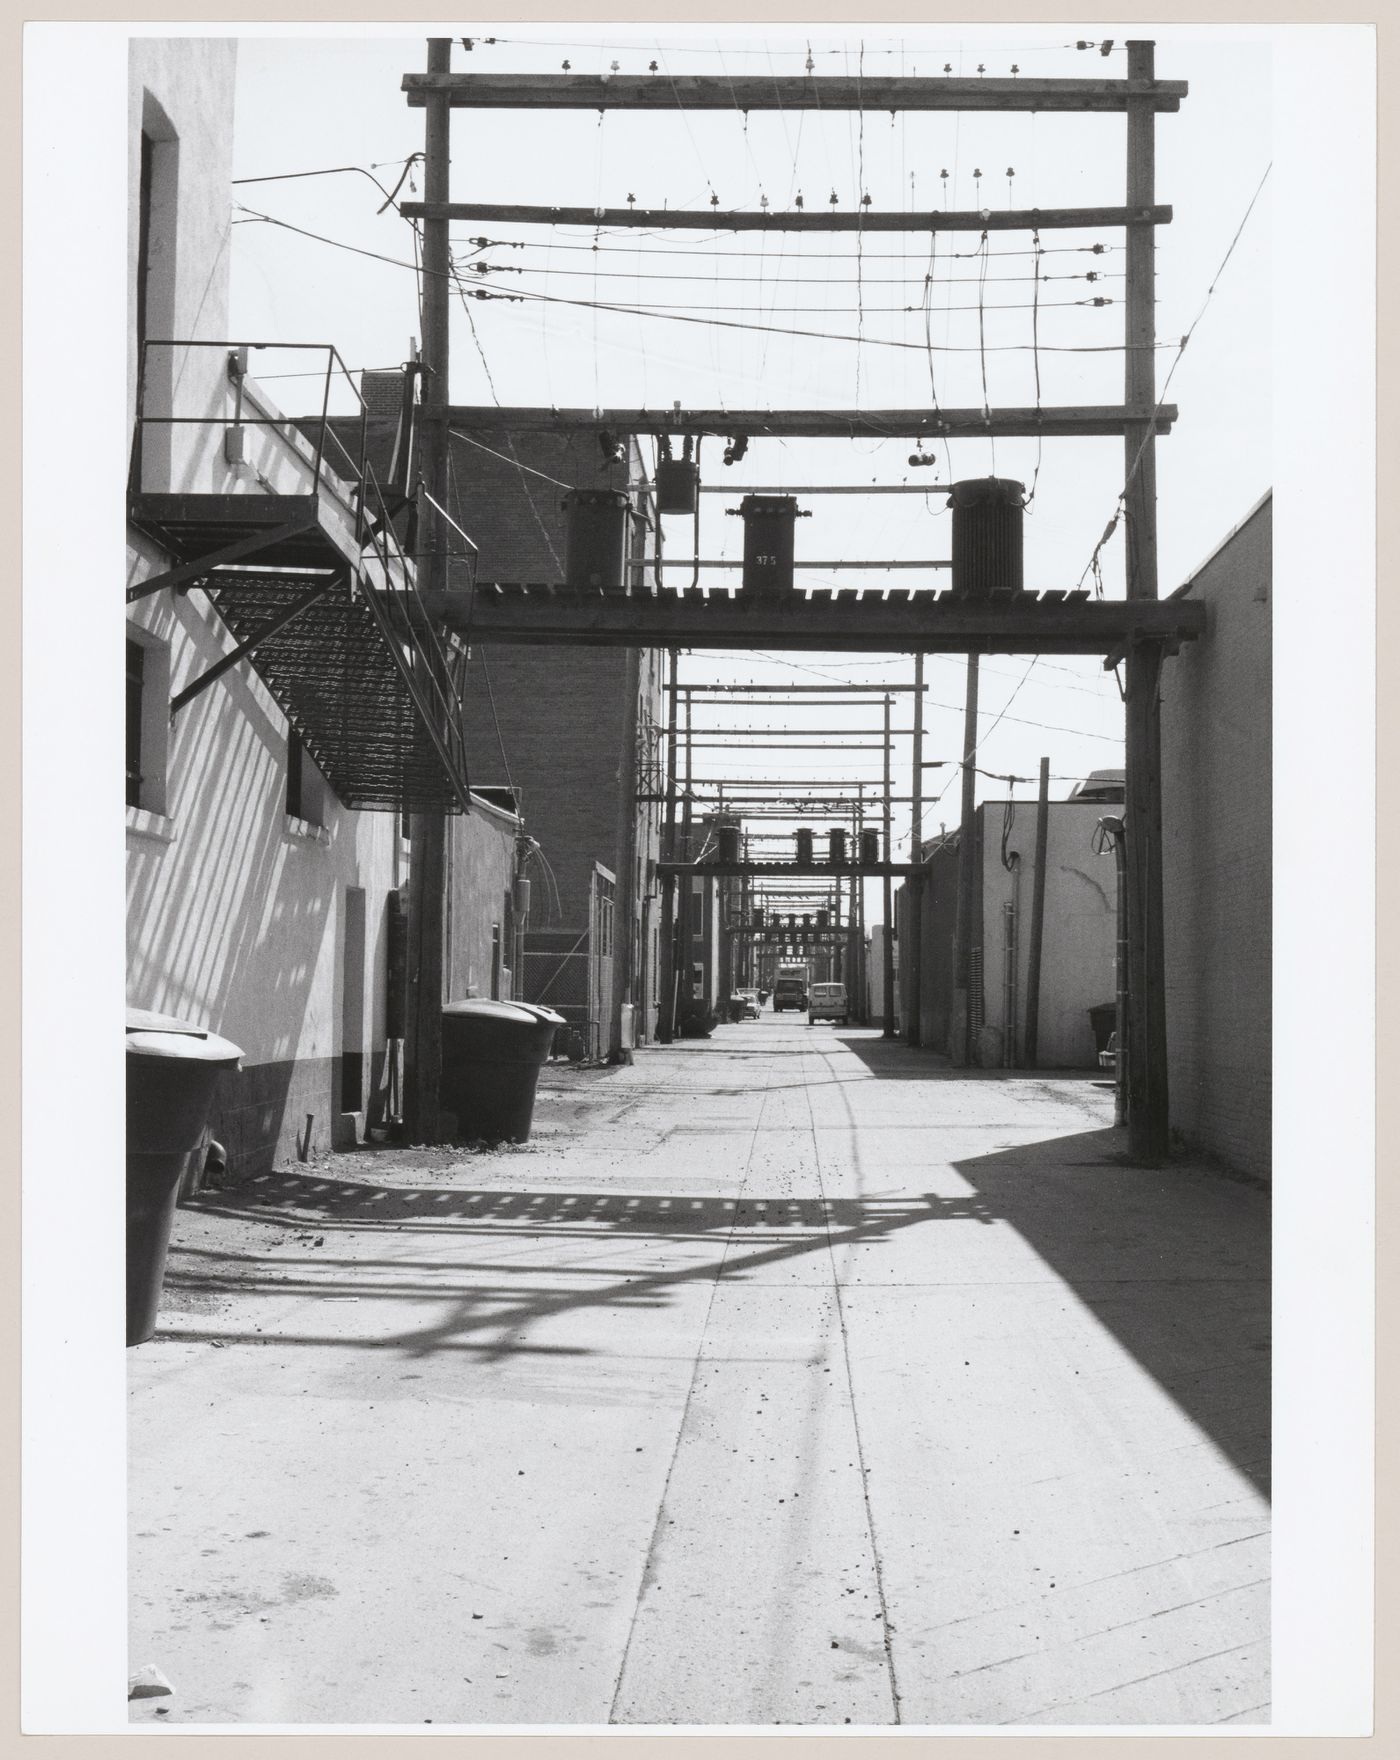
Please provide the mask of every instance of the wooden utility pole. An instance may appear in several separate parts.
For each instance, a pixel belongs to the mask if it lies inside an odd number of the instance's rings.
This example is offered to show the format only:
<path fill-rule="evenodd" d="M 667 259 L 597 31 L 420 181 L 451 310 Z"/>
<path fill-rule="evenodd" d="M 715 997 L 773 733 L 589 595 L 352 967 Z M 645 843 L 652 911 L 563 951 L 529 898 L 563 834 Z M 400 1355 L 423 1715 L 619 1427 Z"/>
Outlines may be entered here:
<path fill-rule="evenodd" d="M 694 892 L 693 875 L 686 873 L 680 876 L 680 887 L 677 902 L 677 995 L 680 1002 L 690 1001 L 694 993 L 693 970 L 694 932 Z M 694 859 L 693 818 L 692 723 L 692 705 L 689 691 L 683 691 L 685 721 L 684 752 L 685 773 L 681 804 L 680 859 L 690 865 Z"/>
<path fill-rule="evenodd" d="M 971 953 L 973 914 L 973 892 L 977 871 L 974 846 L 975 830 L 975 785 L 978 732 L 979 659 L 976 650 L 968 653 L 963 748 L 960 832 L 955 927 L 953 1005 L 950 1015 L 948 1053 L 955 1066 L 966 1066 L 971 1060 Z"/>
<path fill-rule="evenodd" d="M 895 1000 L 894 931 L 892 886 L 890 874 L 886 872 L 882 877 L 884 926 L 883 957 L 883 987 L 884 991 L 883 1038 L 895 1037 Z M 891 759 L 890 746 L 892 697 L 887 693 L 884 698 L 884 808 L 883 812 L 884 860 L 887 865 L 893 858 L 891 842 Z"/>
<path fill-rule="evenodd" d="M 676 886 L 674 873 L 664 872 L 661 881 L 662 916 L 660 942 L 658 1026 L 657 1035 L 660 1043 L 669 1044 L 673 1041 L 676 988 Z M 665 809 L 663 836 L 663 860 L 677 860 L 677 772 L 678 652 L 673 647 L 670 651 L 666 699 L 667 703 Z"/>
<path fill-rule="evenodd" d="M 444 997 L 444 905 L 446 862 L 446 820 L 440 812 L 412 814 L 409 886 L 409 966 L 411 985 L 406 1037 L 405 1126 L 409 1141 L 430 1144 L 440 1141 L 441 1014 Z M 446 218 L 423 221 L 422 368 L 418 576 L 424 591 L 439 592 L 447 587 L 446 526 L 428 497 L 444 508 L 448 505 L 448 461 L 446 417 L 448 406 L 450 253 Z M 443 205 L 449 200 L 450 106 L 446 96 L 434 94 L 425 105 L 424 198 Z M 428 73 L 447 74 L 450 63 L 450 38 L 434 38 L 428 44 Z"/>
<path fill-rule="evenodd" d="M 922 1045 L 922 991 L 924 882 L 917 878 L 907 886 L 908 908 L 906 914 L 908 944 L 905 957 L 906 1041 L 913 1049 Z M 910 861 L 921 864 L 922 815 L 924 655 L 917 651 L 914 657 L 914 701 L 911 836 Z"/>
<path fill-rule="evenodd" d="M 1126 669 L 1126 737 L 1127 775 L 1125 821 L 1128 906 L 1128 1098 L 1129 1155 L 1134 1159 L 1153 1164 L 1165 1158 L 1168 1147 L 1168 1112 L 1161 858 L 1161 769 L 1159 689 L 1162 660 L 1160 644 L 1143 643 L 1129 651 Z"/>
<path fill-rule="evenodd" d="M 1126 831 L 1129 951 L 1129 1154 L 1138 1161 L 1157 1162 L 1167 1155 L 1169 1126 L 1161 860 L 1162 846 L 1159 692 L 1162 644 L 1144 641 L 1127 645 L 1125 697 Z M 1125 406 L 1131 414 L 1125 430 L 1127 593 L 1129 600 L 1155 600 L 1158 595 L 1154 406 L 1155 396 L 1155 245 L 1152 225 L 1133 222 L 1126 227 L 1125 280 L 1126 324 Z M 1127 199 L 1151 202 L 1155 180 L 1154 110 L 1147 102 L 1131 100 L 1127 112 Z M 1148 41 L 1127 43 L 1129 82 L 1154 78 L 1154 45 Z"/>
<path fill-rule="evenodd" d="M 1040 761 L 1031 923 L 1030 927 L 1024 1037 L 1024 1066 L 1029 1069 L 1037 1068 L 1038 1048 L 1038 1025 L 1048 845 L 1048 806 L 1049 760 L 1043 756 Z"/>

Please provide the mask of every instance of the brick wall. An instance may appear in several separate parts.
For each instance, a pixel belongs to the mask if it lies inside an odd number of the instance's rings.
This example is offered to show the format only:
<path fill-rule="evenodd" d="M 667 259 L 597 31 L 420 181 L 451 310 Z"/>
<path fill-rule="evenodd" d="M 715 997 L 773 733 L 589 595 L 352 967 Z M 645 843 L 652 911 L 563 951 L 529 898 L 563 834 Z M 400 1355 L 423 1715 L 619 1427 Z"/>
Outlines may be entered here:
<path fill-rule="evenodd" d="M 652 887 L 650 867 L 659 853 L 659 806 L 635 807 L 639 715 L 660 716 L 661 656 L 613 647 L 474 645 L 466 670 L 467 736 L 473 786 L 515 784 L 529 835 L 538 840 L 554 884 L 538 861 L 532 868 L 531 930 L 577 934 L 588 927 L 590 888 L 596 863 L 617 878 L 614 1014 L 607 1045 L 617 1043 L 616 1008 L 625 999 L 653 1003 L 656 963 L 640 944 L 643 900 Z M 643 474 L 634 448 L 628 466 L 607 466 L 592 435 L 520 435 L 492 432 L 453 441 L 454 515 L 478 548 L 478 581 L 560 582 L 567 548 L 562 486 L 625 487 Z M 531 468 L 557 480 L 556 485 L 529 474 Z M 636 526 L 637 544 L 645 540 L 645 527 Z"/>
<path fill-rule="evenodd" d="M 1207 632 L 1164 666 L 1161 711 L 1163 776 L 1164 916 L 1171 1123 L 1186 1142 L 1245 1172 L 1268 1178 L 1271 1165 L 1271 498 L 1266 498 L 1179 591 L 1207 605 Z"/>

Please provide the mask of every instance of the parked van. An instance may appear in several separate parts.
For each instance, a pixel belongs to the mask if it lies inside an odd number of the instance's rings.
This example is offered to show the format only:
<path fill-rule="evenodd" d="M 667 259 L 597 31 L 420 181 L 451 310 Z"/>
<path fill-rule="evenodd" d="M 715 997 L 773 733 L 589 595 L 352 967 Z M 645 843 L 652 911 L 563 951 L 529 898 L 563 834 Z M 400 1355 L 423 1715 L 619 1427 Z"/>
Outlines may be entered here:
<path fill-rule="evenodd" d="M 809 1025 L 820 1019 L 827 1019 L 846 1024 L 848 1020 L 848 1000 L 845 984 L 840 982 L 816 982 L 811 985 L 808 1011 Z"/>

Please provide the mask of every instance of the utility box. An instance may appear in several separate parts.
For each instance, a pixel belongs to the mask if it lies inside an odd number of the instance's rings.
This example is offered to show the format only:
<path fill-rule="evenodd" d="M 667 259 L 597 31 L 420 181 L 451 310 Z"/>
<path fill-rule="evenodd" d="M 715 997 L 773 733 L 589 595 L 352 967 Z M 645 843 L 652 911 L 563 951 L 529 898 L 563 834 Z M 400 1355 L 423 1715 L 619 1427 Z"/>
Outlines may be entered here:
<path fill-rule="evenodd" d="M 1023 535 L 1025 492 L 1023 483 L 990 477 L 954 483 L 949 494 L 952 511 L 952 593 L 960 598 L 983 599 L 1024 590 Z"/>
<path fill-rule="evenodd" d="M 563 500 L 567 523 L 565 575 L 568 588 L 619 594 L 626 590 L 625 571 L 630 505 L 626 492 L 610 489 L 572 489 Z"/>
<path fill-rule="evenodd" d="M 742 582 L 744 591 L 769 597 L 787 593 L 792 588 L 794 571 L 794 528 L 798 511 L 795 497 L 750 495 L 743 498 L 738 511 L 744 522 L 744 544 Z"/>
<path fill-rule="evenodd" d="M 697 466 L 693 459 L 663 459 L 656 464 L 655 487 L 658 512 L 663 515 L 693 515 L 696 511 L 699 487 Z"/>

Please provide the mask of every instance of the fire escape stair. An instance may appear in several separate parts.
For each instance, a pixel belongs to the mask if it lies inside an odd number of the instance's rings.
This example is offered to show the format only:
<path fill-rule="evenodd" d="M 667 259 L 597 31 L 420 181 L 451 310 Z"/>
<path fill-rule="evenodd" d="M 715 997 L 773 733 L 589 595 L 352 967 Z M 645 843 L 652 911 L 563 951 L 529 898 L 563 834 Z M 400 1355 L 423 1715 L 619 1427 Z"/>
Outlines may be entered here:
<path fill-rule="evenodd" d="M 436 813 L 471 811 L 461 704 L 453 663 L 405 570 L 391 557 L 381 533 L 358 550 L 353 529 L 317 496 L 141 494 L 132 498 L 131 519 L 166 550 L 183 574 L 179 589 L 202 588 L 238 644 L 260 636 L 247 657 L 337 796 L 348 808 Z M 326 590 L 279 629 L 276 621 L 319 582 Z"/>

